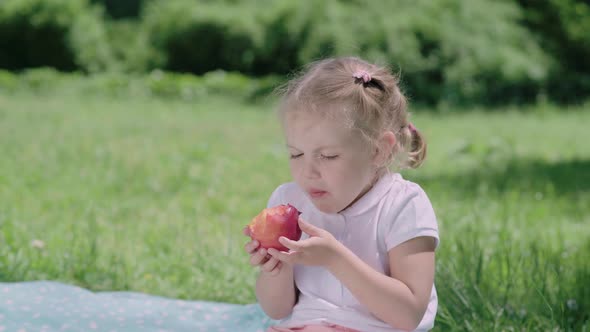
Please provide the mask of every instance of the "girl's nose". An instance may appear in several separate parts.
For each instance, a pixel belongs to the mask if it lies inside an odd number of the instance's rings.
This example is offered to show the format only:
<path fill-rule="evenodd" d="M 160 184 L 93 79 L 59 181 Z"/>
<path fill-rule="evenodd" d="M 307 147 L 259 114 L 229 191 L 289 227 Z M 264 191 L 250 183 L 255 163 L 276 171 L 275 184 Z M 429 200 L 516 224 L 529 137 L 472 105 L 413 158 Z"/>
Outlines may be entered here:
<path fill-rule="evenodd" d="M 316 179 L 320 177 L 320 174 L 318 166 L 316 162 L 316 160 L 306 160 L 305 162 L 304 160 L 303 171 L 303 175 L 307 178 L 312 179 Z"/>

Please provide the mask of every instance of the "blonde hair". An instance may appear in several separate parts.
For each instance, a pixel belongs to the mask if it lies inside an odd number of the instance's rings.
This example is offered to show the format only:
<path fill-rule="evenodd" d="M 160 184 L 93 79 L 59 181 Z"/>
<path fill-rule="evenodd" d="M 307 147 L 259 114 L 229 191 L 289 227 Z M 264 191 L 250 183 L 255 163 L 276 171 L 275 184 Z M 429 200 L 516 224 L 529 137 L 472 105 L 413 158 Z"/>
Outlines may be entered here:
<path fill-rule="evenodd" d="M 375 65 L 355 57 L 343 57 L 326 59 L 312 63 L 299 75 L 278 90 L 282 100 L 280 114 L 291 111 L 313 110 L 326 112 L 334 107 L 323 107 L 336 104 L 342 106 L 336 116 L 344 116 L 352 129 L 358 130 L 367 141 L 375 146 L 383 133 L 387 131 L 393 132 L 396 137 L 396 143 L 389 155 L 386 167 L 390 166 L 394 160 L 398 168 L 417 168 L 422 164 L 426 156 L 427 146 L 423 135 L 410 124 L 407 108 L 407 100 L 400 90 L 398 77 L 393 75 L 388 68 Z M 359 73 L 369 74 L 362 79 L 357 75 Z"/>

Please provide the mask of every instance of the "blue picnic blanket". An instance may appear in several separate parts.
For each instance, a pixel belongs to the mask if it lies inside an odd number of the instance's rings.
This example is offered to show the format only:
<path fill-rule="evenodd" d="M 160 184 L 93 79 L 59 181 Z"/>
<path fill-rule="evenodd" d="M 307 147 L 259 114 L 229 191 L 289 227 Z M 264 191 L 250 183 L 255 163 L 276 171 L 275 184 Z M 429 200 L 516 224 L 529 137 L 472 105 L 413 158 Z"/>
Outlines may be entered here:
<path fill-rule="evenodd" d="M 68 331 L 159 331 L 181 332 L 186 331 L 196 332 L 203 331 L 242 331 L 246 332 L 265 331 L 268 326 L 277 323 L 266 316 L 257 303 L 244 305 L 203 301 L 186 301 L 130 292 L 94 292 L 81 288 L 61 283 L 48 281 L 36 281 L 34 282 L 0 283 L 0 332 L 17 331 L 35 332 Z"/>

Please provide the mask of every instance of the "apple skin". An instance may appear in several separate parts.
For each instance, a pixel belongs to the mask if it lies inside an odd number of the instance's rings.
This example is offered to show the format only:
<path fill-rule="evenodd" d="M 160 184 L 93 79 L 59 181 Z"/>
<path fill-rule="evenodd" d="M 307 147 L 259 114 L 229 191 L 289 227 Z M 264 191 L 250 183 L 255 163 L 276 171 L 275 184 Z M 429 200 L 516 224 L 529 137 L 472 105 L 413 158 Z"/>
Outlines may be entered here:
<path fill-rule="evenodd" d="M 260 247 L 265 249 L 274 248 L 280 251 L 289 251 L 279 242 L 279 238 L 282 236 L 295 241 L 299 240 L 302 234 L 298 221 L 300 213 L 294 206 L 289 204 L 285 205 L 284 204 L 273 207 L 264 209 L 244 228 L 244 233 L 260 243 Z"/>

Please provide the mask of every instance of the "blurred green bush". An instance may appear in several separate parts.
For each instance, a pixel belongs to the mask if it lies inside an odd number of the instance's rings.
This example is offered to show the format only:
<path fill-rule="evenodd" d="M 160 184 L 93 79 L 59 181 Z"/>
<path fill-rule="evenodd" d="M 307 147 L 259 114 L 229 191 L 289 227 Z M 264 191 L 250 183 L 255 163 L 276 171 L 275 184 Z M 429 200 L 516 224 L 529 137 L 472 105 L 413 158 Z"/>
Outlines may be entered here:
<path fill-rule="evenodd" d="M 0 93 L 11 94 L 22 92 L 35 93 L 40 95 L 57 93 L 87 96 L 97 96 L 111 98 L 130 98 L 134 97 L 196 101 L 211 95 L 215 95 L 240 99 L 246 102 L 255 103 L 266 98 L 271 91 L 283 82 L 283 78 L 279 76 L 269 76 L 254 78 L 235 72 L 227 72 L 220 70 L 212 71 L 200 76 L 155 70 L 147 74 L 138 74 L 118 72 L 103 72 L 91 74 L 69 73 L 64 73 L 48 67 L 22 70 L 19 74 L 0 69 Z"/>
<path fill-rule="evenodd" d="M 87 72 L 111 70 L 130 73 L 143 73 L 160 70 L 199 75 L 218 70 L 256 76 L 289 75 L 312 61 L 331 56 L 355 55 L 389 66 L 401 76 L 404 90 L 415 103 L 438 104 L 490 104 L 523 103 L 550 100 L 570 102 L 590 97 L 590 62 L 584 61 L 590 54 L 590 4 L 584 0 L 500 0 L 496 1 L 482 0 L 396 0 L 311 0 L 305 1 L 273 0 L 5 0 L 0 3 L 0 67 L 12 70 L 44 66 L 65 70 L 80 69 Z M 105 21 L 101 8 L 106 8 L 109 17 Z"/>
<path fill-rule="evenodd" d="M 147 0 L 91 0 L 91 2 L 102 5 L 109 17 L 116 19 L 125 18 L 136 18 L 140 15 L 143 5 Z"/>
<path fill-rule="evenodd" d="M 146 31 L 141 29 L 141 24 L 139 21 L 130 19 L 118 19 L 120 20 L 107 21 L 106 28 L 106 32 L 114 59 L 114 63 L 111 67 L 119 71 L 130 73 L 144 73 L 149 69 L 157 68 L 154 50 L 149 43 Z"/>
<path fill-rule="evenodd" d="M 157 67 L 168 70 L 201 74 L 218 69 L 250 73 L 257 50 L 261 42 L 260 26 L 255 23 L 256 13 L 253 6 L 229 5 L 210 2 L 200 2 L 184 0 L 170 0 L 168 1 L 154 1 L 148 4 L 143 17 L 143 21 L 150 43 L 154 47 L 155 63 Z"/>
<path fill-rule="evenodd" d="M 69 71 L 80 69 L 90 72 L 95 72 L 108 69 L 113 63 L 112 53 L 106 35 L 100 7 L 92 7 L 84 0 L 3 0 L 0 6 L 0 67 L 16 70 L 35 67 L 50 66 L 60 70 Z"/>
<path fill-rule="evenodd" d="M 516 3 L 506 1 L 490 2 L 485 0 L 459 1 L 402 0 L 398 1 L 375 0 L 371 2 L 334 0 L 297 2 L 264 0 L 212 2 L 206 1 L 173 0 L 169 1 L 153 1 L 147 4 L 143 22 L 158 60 L 154 62 L 157 67 L 169 70 L 201 74 L 219 68 L 257 75 L 273 73 L 286 74 L 310 62 L 324 57 L 338 55 L 356 55 L 391 66 L 400 73 L 406 90 L 414 100 L 429 103 L 444 101 L 454 103 L 504 103 L 508 101 L 523 102 L 535 100 L 547 75 L 549 59 L 529 32 L 519 24 L 522 12 Z"/>
<path fill-rule="evenodd" d="M 547 52 L 553 60 L 549 70 L 549 76 L 547 80 L 546 89 L 549 98 L 556 101 L 565 102 L 578 99 L 590 95 L 590 1 L 578 0 L 548 0 L 544 1 L 530 0 L 517 0 L 524 12 L 524 23 L 532 32 L 539 43 Z"/>

